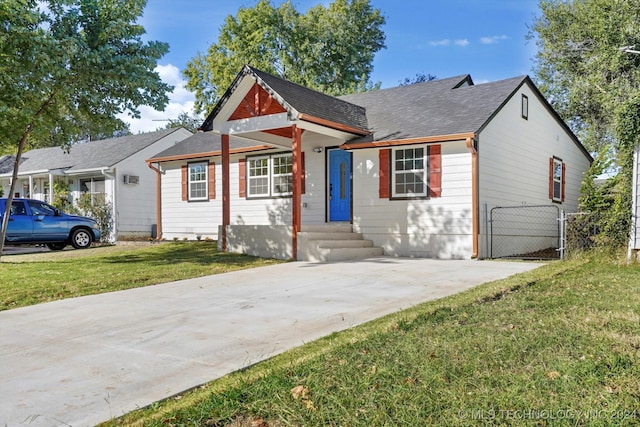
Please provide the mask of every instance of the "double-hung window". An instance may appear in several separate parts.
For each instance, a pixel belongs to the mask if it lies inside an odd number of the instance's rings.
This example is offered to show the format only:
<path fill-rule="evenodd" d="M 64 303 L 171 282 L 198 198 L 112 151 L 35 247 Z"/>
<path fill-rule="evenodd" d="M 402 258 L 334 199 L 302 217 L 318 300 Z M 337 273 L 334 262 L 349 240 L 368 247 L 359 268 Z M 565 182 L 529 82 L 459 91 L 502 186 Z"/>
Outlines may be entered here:
<path fill-rule="evenodd" d="M 550 189 L 551 197 L 554 202 L 562 202 L 564 198 L 563 196 L 564 188 L 564 170 L 563 161 L 553 156 L 551 163 Z"/>
<path fill-rule="evenodd" d="M 292 156 L 288 153 L 283 154 L 278 154 L 249 157 L 247 159 L 247 197 L 275 197 L 290 196 L 292 193 Z"/>
<path fill-rule="evenodd" d="M 391 181 L 392 187 L 392 197 L 396 197 L 400 198 L 407 197 L 424 197 L 428 196 L 428 170 L 427 151 L 426 147 L 413 147 L 409 148 L 399 148 L 393 150 Z"/>
<path fill-rule="evenodd" d="M 292 157 L 289 153 L 284 155 L 271 156 L 272 166 L 272 195 L 279 196 L 291 195 L 293 186 L 292 167 Z"/>
<path fill-rule="evenodd" d="M 269 156 L 261 156 L 259 157 L 255 157 L 248 159 L 248 196 L 258 197 L 262 196 L 264 197 L 269 196 L 270 183 L 269 174 Z"/>
<path fill-rule="evenodd" d="M 81 193 L 89 196 L 91 203 L 98 203 L 105 200 L 105 178 L 90 178 L 88 179 L 80 179 L 80 189 Z"/>
<path fill-rule="evenodd" d="M 208 162 L 200 162 L 198 163 L 189 163 L 188 181 L 189 200 L 208 200 L 208 187 L 207 170 Z"/>

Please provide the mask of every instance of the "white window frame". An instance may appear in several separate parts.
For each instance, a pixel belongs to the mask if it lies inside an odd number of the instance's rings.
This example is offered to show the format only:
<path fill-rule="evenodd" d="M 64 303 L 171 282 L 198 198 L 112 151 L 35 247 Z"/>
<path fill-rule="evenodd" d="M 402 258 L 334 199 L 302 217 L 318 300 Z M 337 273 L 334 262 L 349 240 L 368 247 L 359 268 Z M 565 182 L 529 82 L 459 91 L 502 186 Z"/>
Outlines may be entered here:
<path fill-rule="evenodd" d="M 522 94 L 521 103 L 521 117 L 526 120 L 528 120 L 529 111 L 528 96 L 524 94 Z"/>
<path fill-rule="evenodd" d="M 254 156 L 249 156 L 246 160 L 247 165 L 246 170 L 246 198 L 266 198 L 289 197 L 292 195 L 292 191 L 280 191 L 277 189 L 276 180 L 287 176 L 291 177 L 291 183 L 288 187 L 292 188 L 292 160 L 291 161 L 291 172 L 285 173 L 275 173 L 276 159 L 286 158 L 293 159 L 291 153 L 275 153 L 277 154 Z M 253 175 L 251 173 L 257 169 L 253 167 L 253 162 L 264 161 L 268 162 L 266 163 L 267 174 Z M 266 192 L 256 193 L 251 182 L 260 179 L 260 180 L 267 179 Z"/>
<path fill-rule="evenodd" d="M 208 170 L 208 162 L 196 162 L 194 163 L 188 163 L 188 176 L 187 180 L 188 190 L 188 200 L 193 201 L 208 200 L 209 183 Z M 194 184 L 202 185 L 200 184 L 204 183 L 204 193 L 202 196 L 194 194 L 195 190 L 194 188 Z M 194 175 L 202 175 L 205 177 L 202 179 L 194 179 Z M 192 168 L 199 168 L 201 167 L 204 169 L 201 171 L 196 171 L 194 172 Z M 197 189 L 200 191 L 200 188 Z"/>
<path fill-rule="evenodd" d="M 292 195 L 292 182 L 293 178 L 292 171 L 293 171 L 292 156 L 291 154 L 285 153 L 286 154 L 273 155 L 270 159 L 270 167 L 271 177 L 270 182 L 271 192 L 272 196 L 279 197 Z M 290 159 L 287 163 L 285 160 L 285 166 L 288 164 L 291 170 L 290 172 L 282 173 L 276 173 L 275 169 L 276 167 L 276 159 L 286 159 Z M 282 177 L 289 177 L 287 185 L 288 188 L 291 188 L 291 191 L 279 191 L 276 184 L 276 180 Z"/>
<path fill-rule="evenodd" d="M 411 145 L 392 149 L 391 170 L 391 198 L 424 198 L 428 197 L 429 191 L 429 186 L 428 151 L 428 147 L 423 145 Z M 398 177 L 401 175 L 409 175 L 413 173 L 423 173 L 422 181 L 423 189 L 422 193 L 408 192 L 398 192 L 397 189 Z M 398 159 L 397 157 L 399 152 L 406 153 L 410 151 L 413 151 L 422 149 L 422 168 L 416 168 L 397 170 L 396 168 Z M 419 158 L 414 156 L 412 161 L 414 162 Z"/>
<path fill-rule="evenodd" d="M 563 161 L 559 158 L 553 157 L 553 162 L 552 177 L 553 183 L 552 200 L 556 202 L 562 202 L 562 189 L 563 185 L 562 178 Z"/>
<path fill-rule="evenodd" d="M 271 178 L 271 169 L 268 155 L 263 155 L 257 156 L 248 157 L 246 160 L 247 165 L 246 170 L 247 177 L 246 178 L 246 190 L 247 198 L 255 198 L 268 197 L 270 196 Z M 260 188 L 264 188 L 265 192 L 255 192 L 252 183 L 259 180 L 264 180 L 266 177 L 266 185 L 260 184 Z M 265 167 L 261 165 L 258 167 L 253 166 L 254 162 L 261 162 L 266 160 L 266 174 L 259 173 L 261 174 L 251 175 L 255 171 L 261 172 Z"/>
<path fill-rule="evenodd" d="M 98 178 L 92 177 L 90 178 L 83 178 L 79 180 L 79 185 L 80 195 L 89 194 L 91 203 L 96 203 L 101 198 L 106 201 L 106 188 L 107 182 L 105 178 Z M 104 190 L 99 192 L 96 188 L 96 183 L 101 181 Z M 87 185 L 88 191 L 82 191 L 82 186 L 84 182 Z"/>

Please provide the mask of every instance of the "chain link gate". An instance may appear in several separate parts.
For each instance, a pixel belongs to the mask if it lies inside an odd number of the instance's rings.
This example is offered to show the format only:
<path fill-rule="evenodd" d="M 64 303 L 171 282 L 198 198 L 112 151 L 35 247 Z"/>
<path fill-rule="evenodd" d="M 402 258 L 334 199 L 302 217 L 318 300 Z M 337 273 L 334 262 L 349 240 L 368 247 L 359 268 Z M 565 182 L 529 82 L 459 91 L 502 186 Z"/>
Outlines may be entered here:
<path fill-rule="evenodd" d="M 534 206 L 523 205 L 523 206 L 493 207 L 490 212 L 490 258 L 542 259 L 547 260 L 562 258 L 564 254 L 564 221 L 561 217 L 562 212 L 556 205 L 544 205 Z"/>

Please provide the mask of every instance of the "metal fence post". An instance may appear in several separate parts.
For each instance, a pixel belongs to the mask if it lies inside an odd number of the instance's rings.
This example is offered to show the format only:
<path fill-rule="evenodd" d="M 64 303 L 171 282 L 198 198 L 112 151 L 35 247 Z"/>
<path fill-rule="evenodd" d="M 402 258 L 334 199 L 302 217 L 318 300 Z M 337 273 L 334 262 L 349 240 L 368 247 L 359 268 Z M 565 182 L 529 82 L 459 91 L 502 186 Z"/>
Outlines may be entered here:
<path fill-rule="evenodd" d="M 559 218 L 558 218 L 560 230 L 559 235 L 559 245 L 560 259 L 565 259 L 566 251 L 566 214 L 564 210 L 559 210 Z"/>

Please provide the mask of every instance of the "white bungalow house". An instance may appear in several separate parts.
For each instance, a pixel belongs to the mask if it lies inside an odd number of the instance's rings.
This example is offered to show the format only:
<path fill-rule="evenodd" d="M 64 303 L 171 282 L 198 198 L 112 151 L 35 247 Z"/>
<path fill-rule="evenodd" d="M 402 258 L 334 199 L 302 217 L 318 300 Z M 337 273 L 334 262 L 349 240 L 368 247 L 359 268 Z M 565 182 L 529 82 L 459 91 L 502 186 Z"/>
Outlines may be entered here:
<path fill-rule="evenodd" d="M 153 132 L 76 144 L 67 152 L 59 147 L 36 149 L 25 152 L 22 157 L 14 197 L 28 197 L 49 202 L 54 201 L 54 182 L 62 182 L 68 186 L 72 200 L 83 194 L 104 195 L 112 207 L 113 233 L 110 240 L 140 237 L 151 237 L 156 220 L 156 189 L 155 174 L 146 165 L 145 160 L 156 153 L 164 150 L 193 134 L 184 127 Z M 0 187 L 6 195 L 9 191 L 15 158 L 9 155 L 0 164 Z"/>
<path fill-rule="evenodd" d="M 162 238 L 215 238 L 223 250 L 288 259 L 309 260 L 331 260 L 378 255 L 447 258 L 479 258 L 488 257 L 487 212 L 495 206 L 552 204 L 570 212 L 577 210 L 580 182 L 593 159 L 527 76 L 477 85 L 466 75 L 343 97 L 328 96 L 246 65 L 202 125 L 203 131 L 146 160 L 158 175 L 158 225 Z"/>

